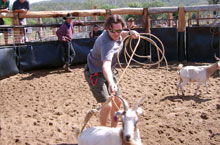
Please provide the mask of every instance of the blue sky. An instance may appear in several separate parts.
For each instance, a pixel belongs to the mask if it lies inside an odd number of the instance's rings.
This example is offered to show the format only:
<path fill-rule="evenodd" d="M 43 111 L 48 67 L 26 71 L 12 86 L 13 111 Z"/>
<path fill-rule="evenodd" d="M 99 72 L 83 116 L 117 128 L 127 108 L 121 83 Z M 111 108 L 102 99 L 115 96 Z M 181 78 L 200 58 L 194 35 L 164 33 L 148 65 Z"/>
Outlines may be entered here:
<path fill-rule="evenodd" d="M 37 2 L 44 1 L 46 0 L 29 0 L 30 4 Z M 10 4 L 13 4 L 15 0 L 10 0 Z"/>

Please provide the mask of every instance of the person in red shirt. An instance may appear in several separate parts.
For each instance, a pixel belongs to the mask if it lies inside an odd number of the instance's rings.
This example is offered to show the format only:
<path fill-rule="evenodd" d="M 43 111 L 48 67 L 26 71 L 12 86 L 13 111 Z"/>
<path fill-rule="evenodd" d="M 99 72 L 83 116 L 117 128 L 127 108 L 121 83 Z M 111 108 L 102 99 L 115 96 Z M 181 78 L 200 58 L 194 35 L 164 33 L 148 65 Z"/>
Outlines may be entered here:
<path fill-rule="evenodd" d="M 71 20 L 75 17 L 72 16 L 72 14 L 68 13 L 64 19 L 66 20 L 60 27 L 57 31 L 56 34 L 58 38 L 61 42 L 63 46 L 64 50 L 64 59 L 65 63 L 64 67 L 66 72 L 71 72 L 70 66 L 75 57 L 76 54 L 72 44 L 72 36 L 74 32 L 74 26 L 79 24 L 83 25 L 83 22 L 77 21 L 79 22 Z"/>

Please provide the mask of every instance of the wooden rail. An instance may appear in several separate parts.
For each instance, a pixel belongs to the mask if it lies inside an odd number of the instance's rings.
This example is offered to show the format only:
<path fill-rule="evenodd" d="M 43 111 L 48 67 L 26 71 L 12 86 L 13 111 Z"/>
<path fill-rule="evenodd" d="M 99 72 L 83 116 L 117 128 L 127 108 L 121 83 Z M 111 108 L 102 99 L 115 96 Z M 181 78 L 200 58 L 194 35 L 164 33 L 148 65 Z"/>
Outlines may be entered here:
<path fill-rule="evenodd" d="M 26 13 L 23 13 L 15 14 L 11 12 L 9 13 L 0 13 L 0 18 L 12 18 L 14 27 L 13 25 L 14 30 L 19 28 L 14 26 L 19 25 L 19 23 L 18 19 L 21 18 L 50 18 L 65 17 L 67 13 L 70 13 L 75 16 L 79 18 L 80 17 L 94 16 L 95 17 L 100 16 L 104 16 L 106 19 L 106 16 L 115 14 L 124 15 L 142 15 L 143 17 L 143 21 L 142 23 L 144 28 L 146 32 L 150 33 L 150 17 L 152 14 L 156 14 L 167 13 L 170 18 L 168 19 L 171 19 L 172 13 L 178 12 L 178 32 L 184 32 L 186 29 L 186 13 L 189 13 L 189 16 L 191 16 L 191 12 L 197 12 L 198 15 L 201 11 L 220 11 L 220 4 L 216 5 L 205 5 L 195 6 L 175 7 L 161 7 L 141 8 L 127 8 L 107 9 L 101 9 L 81 10 L 61 11 L 30 11 Z M 88 23 L 85 25 L 90 25 L 95 23 Z"/>
<path fill-rule="evenodd" d="M 184 10 L 187 12 L 191 12 L 206 11 L 220 11 L 220 4 L 216 5 L 207 5 L 193 6 L 188 6 L 184 7 Z"/>
<path fill-rule="evenodd" d="M 60 17 L 64 17 L 67 13 L 71 13 L 75 16 L 79 17 L 94 16 L 104 16 L 110 14 L 104 9 L 94 9 L 90 10 L 82 10 L 62 11 L 30 11 L 25 14 L 26 13 L 23 13 L 19 14 L 19 18 L 48 18 L 55 17 L 53 18 Z M 109 10 L 111 14 L 128 15 L 126 14 L 135 15 L 143 15 L 144 13 L 144 8 L 119 8 L 115 9 L 111 9 Z M 208 11 L 220 11 L 220 4 L 216 5 L 209 5 L 191 6 L 187 6 L 183 7 L 185 12 L 189 12 Z M 179 7 L 150 7 L 152 8 L 148 8 L 148 13 L 151 14 L 170 13 L 178 12 Z M 12 13 L 0 13 L 0 18 L 14 18 L 14 14 Z"/>

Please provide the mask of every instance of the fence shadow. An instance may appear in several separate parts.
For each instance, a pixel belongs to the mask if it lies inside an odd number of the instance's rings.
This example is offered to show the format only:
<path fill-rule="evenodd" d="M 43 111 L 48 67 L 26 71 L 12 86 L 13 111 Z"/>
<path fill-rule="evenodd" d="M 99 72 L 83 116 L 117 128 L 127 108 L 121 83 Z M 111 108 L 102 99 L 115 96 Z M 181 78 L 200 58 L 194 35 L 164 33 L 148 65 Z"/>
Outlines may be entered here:
<path fill-rule="evenodd" d="M 21 80 L 32 80 L 32 79 L 44 77 L 49 75 L 56 74 L 68 73 L 70 72 L 66 72 L 62 67 L 58 68 L 46 69 L 31 71 L 22 73 L 25 74 L 30 74 L 29 76 L 21 78 Z M 69 67 L 73 70 L 72 71 L 74 71 L 74 69 L 80 68 L 84 68 L 84 65 L 79 65 L 75 66 L 73 66 Z"/>
<path fill-rule="evenodd" d="M 162 101 L 169 100 L 173 102 L 175 102 L 179 100 L 186 101 L 193 100 L 195 102 L 200 104 L 201 103 L 206 102 L 212 100 L 210 99 L 201 98 L 200 96 L 194 96 L 190 95 L 188 96 L 167 96 L 159 101 Z"/>

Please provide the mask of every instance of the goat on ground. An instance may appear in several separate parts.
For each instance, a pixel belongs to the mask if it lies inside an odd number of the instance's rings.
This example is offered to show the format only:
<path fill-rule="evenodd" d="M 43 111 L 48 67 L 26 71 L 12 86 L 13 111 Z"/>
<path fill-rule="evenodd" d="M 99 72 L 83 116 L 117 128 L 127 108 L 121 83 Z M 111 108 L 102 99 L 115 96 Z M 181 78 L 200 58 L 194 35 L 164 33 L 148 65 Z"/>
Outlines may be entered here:
<path fill-rule="evenodd" d="M 177 86 L 177 95 L 179 95 L 179 88 L 181 89 L 182 93 L 183 97 L 184 96 L 184 92 L 183 87 L 184 86 L 189 82 L 198 82 L 198 84 L 194 94 L 196 96 L 201 84 L 204 83 L 206 84 L 206 88 L 208 92 L 208 86 L 207 81 L 212 74 L 218 69 L 220 68 L 220 59 L 215 56 L 217 62 L 209 66 L 189 66 L 183 67 L 183 66 L 181 63 L 178 67 L 178 70 L 179 82 Z"/>
<path fill-rule="evenodd" d="M 142 114 L 142 109 L 138 107 L 141 104 L 145 97 L 142 97 L 138 102 L 137 101 L 133 107 L 134 108 L 129 108 L 128 104 L 123 98 L 119 97 L 122 101 L 123 102 L 124 110 L 123 111 L 119 111 L 115 113 L 115 118 L 116 120 L 121 119 L 122 123 L 122 128 L 113 128 L 101 126 L 93 127 L 89 128 L 82 132 L 78 138 L 78 145 L 142 145 L 139 130 L 136 126 L 138 122 L 138 118 L 137 114 Z"/>

